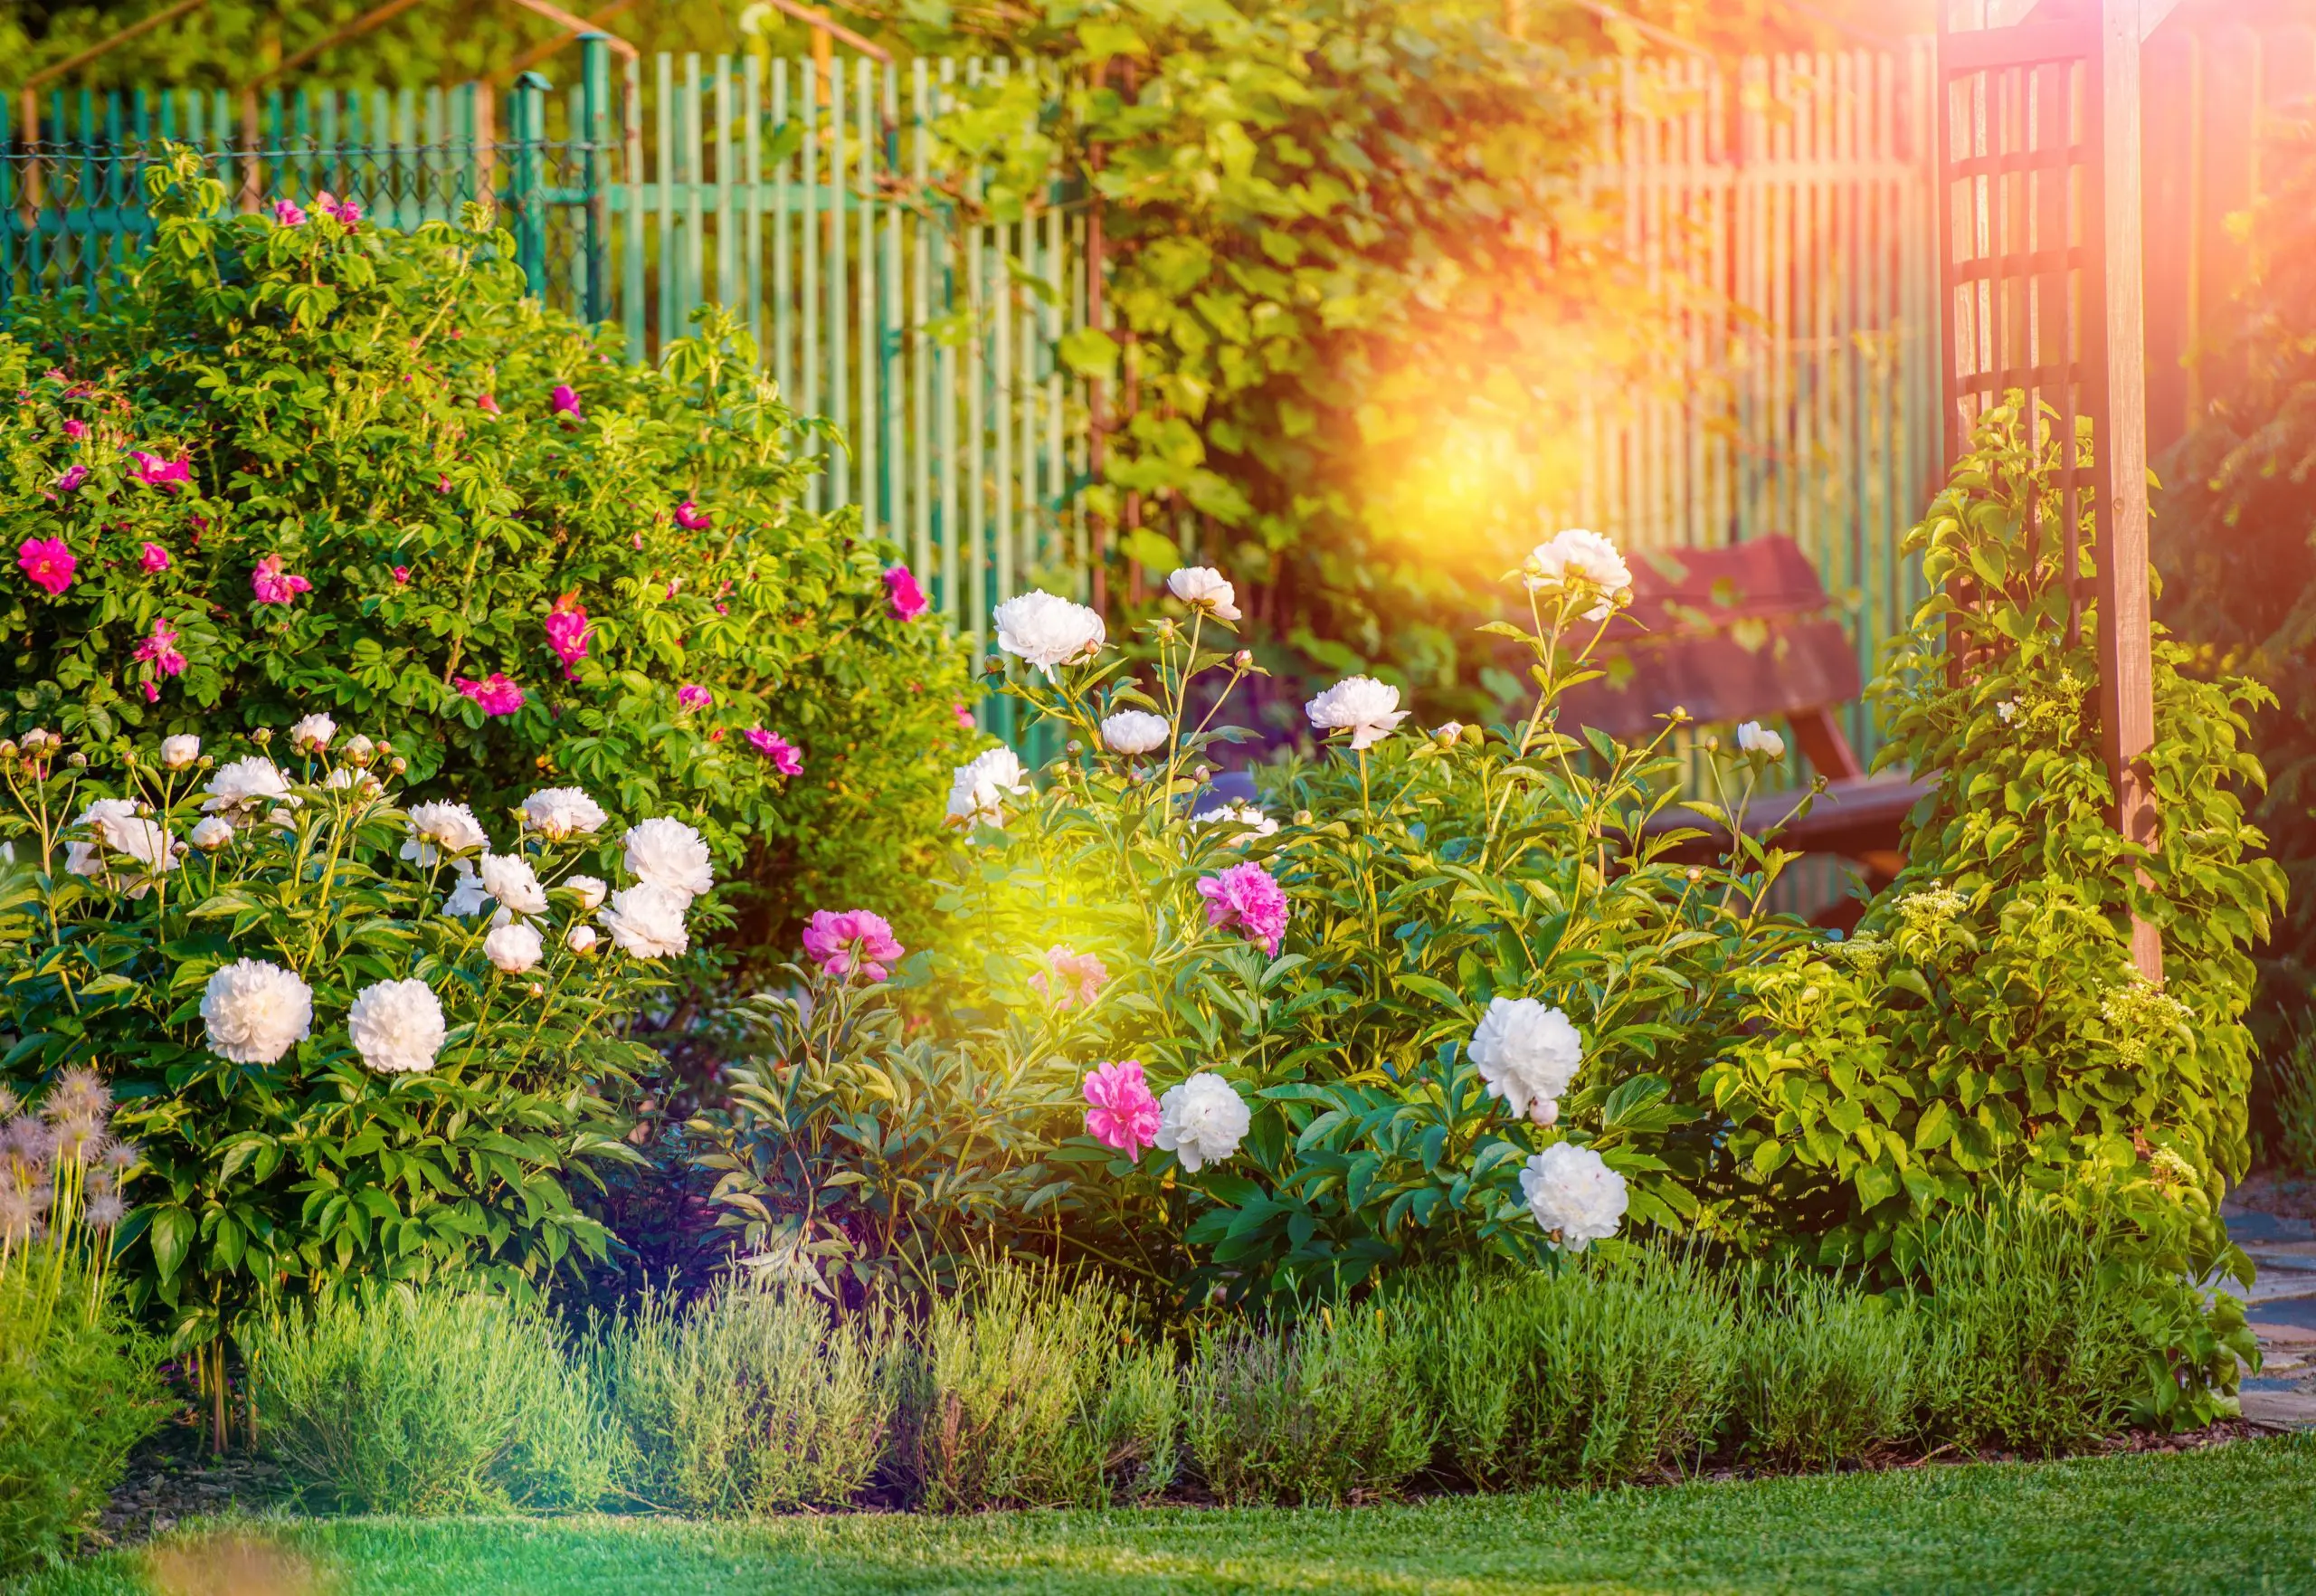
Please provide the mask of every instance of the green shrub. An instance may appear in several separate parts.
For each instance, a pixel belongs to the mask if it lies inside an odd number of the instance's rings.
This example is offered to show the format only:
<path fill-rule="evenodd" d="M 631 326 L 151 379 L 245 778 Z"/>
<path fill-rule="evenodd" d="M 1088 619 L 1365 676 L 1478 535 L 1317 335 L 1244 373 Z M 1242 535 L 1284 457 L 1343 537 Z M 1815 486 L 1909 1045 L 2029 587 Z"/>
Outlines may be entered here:
<path fill-rule="evenodd" d="M 1431 1275 L 1411 1290 L 1407 1309 L 1420 1326 L 1424 1349 L 1416 1368 L 1438 1417 L 1441 1454 L 1457 1473 L 1482 1489 L 1518 1489 L 1539 1486 L 1609 1486 L 1655 1477 L 1693 1464 L 1707 1448 L 1726 1407 L 1738 1344 L 1733 1302 L 1711 1270 L 1694 1259 L 1637 1247 L 1622 1258 L 1552 1270 L 1514 1273 L 1466 1269 Z"/>
<path fill-rule="evenodd" d="M 2264 1059 L 2273 1130 L 2273 1144 L 2265 1149 L 2268 1159 L 2302 1176 L 2316 1175 L 2316 1011 L 2302 1009 L 2285 1027 L 2280 1043 Z"/>
<path fill-rule="evenodd" d="M 1171 1356 L 1163 1347 L 1135 1347 L 1127 1299 L 1098 1283 L 1068 1286 L 1050 1268 L 1011 1265 L 983 1268 L 963 1292 L 934 1301 L 908 1364 L 899 1455 L 904 1474 L 922 1506 L 943 1510 L 1001 1506 L 1095 1506 L 1114 1498 L 1153 1496 L 1172 1482 L 1181 1420 Z"/>
<path fill-rule="evenodd" d="M 566 1357 L 557 1329 L 542 1312 L 496 1295 L 435 1287 L 398 1287 L 366 1295 L 318 1297 L 303 1310 L 257 1322 L 244 1332 L 264 1443 L 298 1477 L 346 1511 L 432 1514 L 514 1508 L 546 1512 L 593 1509 L 610 1490 L 615 1439 L 584 1369 Z"/>
<path fill-rule="evenodd" d="M 1924 1327 L 1919 1314 L 1909 1306 L 1865 1293 L 1848 1281 L 1790 1268 L 1754 1282 L 1743 1297 L 1730 1405 L 1742 1453 L 1784 1468 L 1819 1469 L 1851 1463 L 1907 1438 L 1912 1431 L 1917 1383 L 1924 1361 Z"/>
<path fill-rule="evenodd" d="M 733 1286 L 680 1306 L 664 1295 L 648 1292 L 629 1318 L 598 1334 L 592 1351 L 595 1380 L 627 1439 L 619 1481 L 627 1495 L 651 1507 L 718 1517 L 849 1505 L 868 1487 L 887 1453 L 896 1409 L 898 1343 L 892 1319 L 873 1311 L 832 1320 L 829 1306 L 800 1289 Z"/>
<path fill-rule="evenodd" d="M 1434 1424 L 1418 1368 L 1429 1344 L 1382 1308 L 1342 1306 L 1306 1317 L 1292 1329 L 1209 1330 L 1201 1335 L 1184 1381 L 1187 1445 L 1199 1474 L 1224 1503 L 1301 1503 L 1331 1505 L 1397 1493 L 1429 1458 Z"/>
<path fill-rule="evenodd" d="M 126 1321 L 105 1295 L 89 1313 L 90 1282 L 78 1268 L 63 1276 L 62 1310 L 52 1312 L 43 1278 L 33 1270 L 0 1270 L 0 1576 L 51 1558 L 92 1522 L 136 1444 L 159 1426 L 168 1409 L 157 1371 L 161 1344 Z"/>

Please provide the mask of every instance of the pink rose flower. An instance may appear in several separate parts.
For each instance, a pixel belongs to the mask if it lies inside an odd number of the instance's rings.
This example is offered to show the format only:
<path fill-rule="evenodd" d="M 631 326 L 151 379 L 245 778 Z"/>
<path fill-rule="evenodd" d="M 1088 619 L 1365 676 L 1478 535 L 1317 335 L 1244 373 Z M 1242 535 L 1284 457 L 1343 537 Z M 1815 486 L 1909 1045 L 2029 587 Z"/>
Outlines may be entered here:
<path fill-rule="evenodd" d="M 952 705 L 956 725 L 962 729 L 972 730 L 975 728 L 977 723 L 972 711 L 963 700 L 957 700 Z"/>
<path fill-rule="evenodd" d="M 183 671 L 187 662 L 185 657 L 176 647 L 181 634 L 163 618 L 156 618 L 150 636 L 138 645 L 132 656 L 137 662 L 152 662 L 157 674 L 166 677 L 175 677 Z M 157 698 L 157 689 L 147 684 L 147 694 L 148 702 Z"/>
<path fill-rule="evenodd" d="M 1099 1066 L 1084 1077 L 1084 1096 L 1090 1106 L 1086 1116 L 1087 1131 L 1102 1145 L 1126 1153 L 1130 1160 L 1138 1163 L 1139 1150 L 1153 1144 L 1162 1124 L 1162 1109 L 1148 1088 L 1140 1061 L 1129 1059 Z"/>
<path fill-rule="evenodd" d="M 394 580 L 398 585 L 406 585 L 410 579 L 411 568 L 405 565 L 395 565 L 391 568 L 391 574 Z"/>
<path fill-rule="evenodd" d="M 573 665 L 588 654 L 587 641 L 590 627 L 588 613 L 578 602 L 574 592 L 567 592 L 557 599 L 544 624 L 549 645 L 564 667 L 566 679 L 574 678 Z"/>
<path fill-rule="evenodd" d="M 840 912 L 815 911 L 802 936 L 805 955 L 819 964 L 825 973 L 843 976 L 858 973 L 872 983 L 887 979 L 888 963 L 898 960 L 906 950 L 893 937 L 888 923 L 881 917 L 864 909 Z"/>
<path fill-rule="evenodd" d="M 575 419 L 583 418 L 582 404 L 575 391 L 567 385 L 557 385 L 551 394 L 551 408 L 555 413 L 569 415 Z"/>
<path fill-rule="evenodd" d="M 55 491 L 69 493 L 75 490 L 85 482 L 90 474 L 89 467 L 84 464 L 75 464 L 61 473 L 54 484 Z"/>
<path fill-rule="evenodd" d="M 167 551 L 159 545 L 147 541 L 143 543 L 139 562 L 140 569 L 148 574 L 156 574 L 169 569 L 171 560 Z"/>
<path fill-rule="evenodd" d="M 479 396 L 476 402 L 479 409 L 495 416 L 503 413 L 494 396 L 488 392 Z"/>
<path fill-rule="evenodd" d="M 793 776 L 801 774 L 801 756 L 797 748 L 784 738 L 762 727 L 748 729 L 744 735 L 747 741 L 774 764 L 776 769 L 784 775 Z"/>
<path fill-rule="evenodd" d="M 1207 902 L 1210 927 L 1237 926 L 1248 939 L 1262 945 L 1273 958 L 1278 955 L 1290 908 L 1283 890 L 1262 865 L 1250 862 L 1229 867 L 1217 876 L 1201 879 L 1196 887 Z"/>
<path fill-rule="evenodd" d="M 500 717 L 513 714 L 521 709 L 527 701 L 523 689 L 501 672 L 494 672 L 487 680 L 478 681 L 463 678 L 453 678 L 453 684 L 457 690 L 477 704 L 487 717 Z"/>
<path fill-rule="evenodd" d="M 258 603 L 287 605 L 296 595 L 311 591 L 311 583 L 301 575 L 284 572 L 282 556 L 269 554 L 258 563 L 252 573 L 252 588 Z"/>
<path fill-rule="evenodd" d="M 304 226 L 308 220 L 306 212 L 293 202 L 287 199 L 277 199 L 272 205 L 274 218 L 278 225 L 288 227 Z"/>
<path fill-rule="evenodd" d="M 27 539 L 20 545 L 18 564 L 26 576 L 52 597 L 60 595 L 70 586 L 78 560 L 62 538 Z"/>
<path fill-rule="evenodd" d="M 329 191 L 324 191 L 316 195 L 315 205 L 318 212 L 337 221 L 350 231 L 357 226 L 362 218 L 362 211 L 357 204 L 350 200 L 339 201 Z"/>
<path fill-rule="evenodd" d="M 451 480 L 445 474 L 440 474 L 438 478 L 435 490 L 440 494 L 449 494 L 452 489 Z"/>
<path fill-rule="evenodd" d="M 906 565 L 887 568 L 883 575 L 889 609 L 895 618 L 904 622 L 911 621 L 925 613 L 930 605 L 919 584 Z"/>
<path fill-rule="evenodd" d="M 69 440 L 78 442 L 85 440 L 90 431 L 86 423 L 77 418 L 68 418 L 63 424 L 63 430 Z"/>
<path fill-rule="evenodd" d="M 687 499 L 677 506 L 673 513 L 675 523 L 681 528 L 691 531 L 702 531 L 710 529 L 713 524 L 710 517 L 698 510 L 693 500 Z"/>
<path fill-rule="evenodd" d="M 130 451 L 130 454 L 136 464 L 128 474 L 131 480 L 172 494 L 190 484 L 189 458 L 168 461 L 141 451 Z"/>
<path fill-rule="evenodd" d="M 707 708 L 712 706 L 714 699 L 712 691 L 700 683 L 687 683 L 679 688 L 677 699 L 679 709 L 688 712 Z"/>
<path fill-rule="evenodd" d="M 1031 974 L 1027 983 L 1042 996 L 1050 996 L 1061 1008 L 1091 1003 L 1110 976 L 1102 960 L 1094 954 L 1077 955 L 1067 946 L 1058 945 L 1048 949 L 1045 957 L 1047 969 Z"/>

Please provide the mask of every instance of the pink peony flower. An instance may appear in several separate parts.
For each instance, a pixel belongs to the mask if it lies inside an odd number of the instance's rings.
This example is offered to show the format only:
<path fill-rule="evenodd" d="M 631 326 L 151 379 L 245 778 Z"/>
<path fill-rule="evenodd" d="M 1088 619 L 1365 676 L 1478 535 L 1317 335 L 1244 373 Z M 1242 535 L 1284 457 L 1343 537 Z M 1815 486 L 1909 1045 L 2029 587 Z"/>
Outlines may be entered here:
<path fill-rule="evenodd" d="M 489 414 L 497 415 L 503 413 L 494 396 L 486 392 L 476 400 L 478 408 Z"/>
<path fill-rule="evenodd" d="M 887 964 L 900 958 L 906 950 L 893 936 L 888 923 L 881 917 L 864 909 L 840 912 L 815 911 L 803 935 L 804 952 L 827 973 L 841 976 L 858 973 L 873 983 L 887 979 Z"/>
<path fill-rule="evenodd" d="M 160 676 L 173 677 L 181 673 L 188 661 L 176 647 L 180 635 L 164 618 L 156 618 L 151 635 L 138 644 L 133 654 L 134 660 L 139 662 L 152 662 Z M 157 691 L 148 686 L 147 694 L 148 701 L 157 697 Z"/>
<path fill-rule="evenodd" d="M 63 424 L 63 430 L 69 440 L 78 442 L 85 440 L 90 431 L 86 423 L 77 418 L 68 418 Z"/>
<path fill-rule="evenodd" d="M 688 682 L 679 689 L 677 699 L 679 709 L 688 712 L 707 708 L 713 705 L 714 698 L 712 691 L 701 684 Z"/>
<path fill-rule="evenodd" d="M 139 562 L 140 569 L 148 574 L 156 574 L 169 569 L 171 560 L 167 551 L 159 545 L 147 541 L 143 544 Z"/>
<path fill-rule="evenodd" d="M 68 493 L 75 490 L 85 482 L 90 474 L 90 468 L 83 464 L 75 464 L 61 473 L 53 485 L 56 491 Z"/>
<path fill-rule="evenodd" d="M 1273 958 L 1278 955 L 1290 908 L 1282 888 L 1260 864 L 1250 862 L 1230 867 L 1216 876 L 1201 879 L 1196 888 L 1207 901 L 1210 927 L 1238 926 L 1248 940 L 1261 944 Z"/>
<path fill-rule="evenodd" d="M 783 737 L 761 727 L 748 729 L 744 735 L 748 742 L 771 761 L 781 774 L 791 776 L 801 774 L 801 755 L 796 747 Z"/>
<path fill-rule="evenodd" d="M 883 575 L 889 609 L 894 617 L 903 622 L 911 621 L 925 613 L 930 605 L 919 584 L 906 565 L 887 568 Z"/>
<path fill-rule="evenodd" d="M 59 596 L 70 586 L 78 560 L 62 538 L 42 539 L 27 539 L 20 545 L 18 564 L 26 576 L 52 596 Z"/>
<path fill-rule="evenodd" d="M 130 451 L 130 455 L 137 464 L 128 474 L 130 480 L 165 492 L 172 493 L 190 485 L 189 459 L 166 461 L 157 456 L 140 451 Z"/>
<path fill-rule="evenodd" d="M 284 572 L 282 556 L 269 554 L 258 563 L 252 573 L 252 588 L 258 603 L 287 605 L 296 595 L 311 591 L 311 583 L 301 575 Z"/>
<path fill-rule="evenodd" d="M 555 413 L 570 415 L 575 419 L 583 419 L 583 410 L 580 399 L 574 390 L 567 385 L 557 385 L 551 394 L 551 408 Z"/>
<path fill-rule="evenodd" d="M 1087 1132 L 1103 1145 L 1125 1153 L 1136 1164 L 1142 1148 L 1153 1145 L 1162 1124 L 1162 1108 L 1149 1088 L 1140 1062 L 1130 1059 L 1099 1066 L 1084 1077 L 1084 1096 L 1090 1106 L 1086 1116 Z"/>
<path fill-rule="evenodd" d="M 1077 955 L 1067 946 L 1057 945 L 1047 950 L 1045 956 L 1047 969 L 1031 974 L 1027 983 L 1042 996 L 1050 996 L 1060 1007 L 1091 1003 L 1110 976 L 1101 959 L 1094 954 Z"/>
<path fill-rule="evenodd" d="M 277 199 L 273 204 L 273 214 L 277 224 L 285 227 L 303 226 L 308 221 L 307 213 L 293 202 L 287 199 Z"/>
<path fill-rule="evenodd" d="M 677 506 L 673 513 L 675 523 L 681 528 L 691 531 L 702 531 L 710 529 L 713 524 L 710 517 L 698 510 L 693 500 L 687 499 Z"/>
<path fill-rule="evenodd" d="M 587 641 L 590 627 L 589 618 L 584 607 L 578 603 L 575 592 L 566 592 L 557 599 L 544 624 L 550 648 L 563 664 L 566 679 L 574 679 L 573 666 L 588 653 Z"/>
<path fill-rule="evenodd" d="M 411 568 L 405 565 L 395 565 L 391 568 L 391 574 L 394 582 L 399 585 L 406 585 L 410 579 Z"/>
<path fill-rule="evenodd" d="M 463 678 L 453 678 L 453 684 L 457 690 L 476 703 L 487 717 L 498 717 L 514 714 L 524 707 L 527 699 L 523 689 L 501 672 L 494 672 L 487 680 L 478 681 Z"/>

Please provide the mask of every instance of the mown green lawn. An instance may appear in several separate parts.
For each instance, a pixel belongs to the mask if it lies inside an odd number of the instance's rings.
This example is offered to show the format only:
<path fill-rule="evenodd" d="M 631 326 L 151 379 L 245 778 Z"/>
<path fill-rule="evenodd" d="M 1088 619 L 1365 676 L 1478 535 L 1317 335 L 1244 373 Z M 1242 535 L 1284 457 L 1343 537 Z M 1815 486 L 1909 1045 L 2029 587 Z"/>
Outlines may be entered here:
<path fill-rule="evenodd" d="M 2250 1442 L 2186 1456 L 2146 1456 L 2031 1466 L 1977 1466 L 1574 1495 L 1455 1499 L 1350 1511 L 1028 1513 L 956 1519 L 867 1515 L 717 1526 L 656 1520 L 343 1520 L 256 1526 L 280 1555 L 179 1539 L 155 1553 L 118 1553 L 23 1583 L 21 1596 L 103 1596 L 155 1591 L 284 1596 L 304 1588 L 340 1596 L 491 1596 L 498 1592 L 698 1596 L 745 1592 L 1077 1592 L 1136 1596 L 1172 1591 L 2316 1591 L 2316 1438 Z"/>

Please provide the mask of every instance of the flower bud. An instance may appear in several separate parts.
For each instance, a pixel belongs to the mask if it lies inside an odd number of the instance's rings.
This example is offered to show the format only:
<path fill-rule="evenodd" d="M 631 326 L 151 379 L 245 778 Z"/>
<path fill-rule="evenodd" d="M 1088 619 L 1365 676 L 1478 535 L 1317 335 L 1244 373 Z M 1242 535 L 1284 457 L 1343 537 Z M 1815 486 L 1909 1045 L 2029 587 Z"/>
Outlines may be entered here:
<path fill-rule="evenodd" d="M 394 746 L 389 740 L 380 739 L 375 746 L 377 755 L 382 757 L 391 757 L 395 752 Z"/>
<path fill-rule="evenodd" d="M 1250 650 L 1241 649 L 1235 652 L 1232 658 L 1232 663 L 1235 669 L 1242 671 L 1250 669 L 1254 662 L 1254 657 Z"/>
<path fill-rule="evenodd" d="M 407 759 L 398 755 L 390 760 L 389 770 L 394 774 L 399 775 L 406 773 L 408 766 Z"/>
<path fill-rule="evenodd" d="M 1066 744 L 1065 752 L 1073 756 L 1080 755 L 1084 752 L 1084 746 L 1081 740 L 1073 737 Z"/>
<path fill-rule="evenodd" d="M 89 763 L 87 754 L 77 750 L 67 757 L 67 763 L 70 767 L 77 770 L 86 768 Z"/>
<path fill-rule="evenodd" d="M 18 756 L 19 749 L 15 742 L 9 739 L 0 739 L 0 761 L 13 760 Z"/>
<path fill-rule="evenodd" d="M 1314 822 L 1314 813 L 1307 809 L 1298 809 L 1293 815 L 1294 823 L 1299 826 L 1308 826 Z"/>
<path fill-rule="evenodd" d="M 1192 774 L 1197 780 L 1204 782 L 1210 779 L 1213 774 L 1212 766 L 1201 761 L 1194 768 Z"/>
<path fill-rule="evenodd" d="M 254 745 L 261 748 L 270 746 L 272 735 L 270 727 L 259 727 L 251 735 L 251 739 Z"/>
<path fill-rule="evenodd" d="M 1693 885 L 1702 881 L 1704 872 L 1701 867 L 1692 866 L 1686 871 L 1686 880 Z"/>
<path fill-rule="evenodd" d="M 23 741 L 23 750 L 28 756 L 38 757 L 57 746 L 61 739 L 41 727 L 34 727 L 24 735 Z"/>
<path fill-rule="evenodd" d="M 593 953 L 599 940 L 598 935 L 593 927 L 584 925 L 572 926 L 565 937 L 566 946 L 575 955 L 584 956 Z"/>
<path fill-rule="evenodd" d="M 344 755 L 357 767 L 368 767 L 376 753 L 376 746 L 365 736 L 356 733 L 346 741 L 342 749 Z"/>

